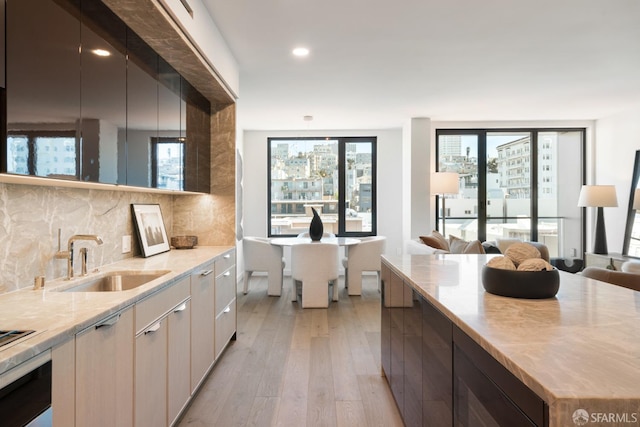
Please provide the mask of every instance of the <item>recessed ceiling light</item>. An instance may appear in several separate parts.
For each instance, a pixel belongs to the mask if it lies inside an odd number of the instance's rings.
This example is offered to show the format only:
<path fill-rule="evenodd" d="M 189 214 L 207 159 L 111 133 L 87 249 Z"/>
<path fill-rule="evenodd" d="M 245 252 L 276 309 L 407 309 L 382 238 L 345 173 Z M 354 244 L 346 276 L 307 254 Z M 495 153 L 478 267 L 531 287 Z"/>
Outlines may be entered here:
<path fill-rule="evenodd" d="M 309 49 L 303 47 L 300 47 L 293 49 L 292 54 L 299 57 L 304 57 L 309 55 Z"/>
<path fill-rule="evenodd" d="M 313 116 L 309 115 L 305 115 L 304 117 L 303 115 L 303 120 L 308 122 L 313 120 Z"/>
<path fill-rule="evenodd" d="M 93 49 L 92 52 L 93 53 L 98 56 L 105 57 L 109 56 L 112 54 L 108 51 L 103 49 Z"/>

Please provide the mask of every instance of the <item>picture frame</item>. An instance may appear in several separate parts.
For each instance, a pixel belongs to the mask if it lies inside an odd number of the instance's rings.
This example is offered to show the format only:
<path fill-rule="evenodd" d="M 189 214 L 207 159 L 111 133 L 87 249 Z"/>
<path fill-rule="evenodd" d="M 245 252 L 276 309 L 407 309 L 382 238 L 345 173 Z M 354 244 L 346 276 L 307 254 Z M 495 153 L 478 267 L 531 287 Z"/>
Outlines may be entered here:
<path fill-rule="evenodd" d="M 133 218 L 141 248 L 142 256 L 146 258 L 157 254 L 169 251 L 170 247 L 161 211 L 159 204 L 131 204 Z"/>

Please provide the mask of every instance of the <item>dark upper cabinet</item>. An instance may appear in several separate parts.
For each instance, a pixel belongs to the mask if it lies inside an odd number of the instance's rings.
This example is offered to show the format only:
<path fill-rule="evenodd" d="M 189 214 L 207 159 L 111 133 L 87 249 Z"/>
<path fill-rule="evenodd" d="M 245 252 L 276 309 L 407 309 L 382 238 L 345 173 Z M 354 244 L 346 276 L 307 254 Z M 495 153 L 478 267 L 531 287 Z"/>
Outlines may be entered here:
<path fill-rule="evenodd" d="M 93 182 L 205 192 L 209 192 L 210 181 L 210 155 L 210 102 L 183 79 L 178 72 L 165 61 L 99 0 L 5 0 L 6 6 L 6 68 L 6 112 L 2 114 L 7 136 L 2 151 L 2 172 Z"/>
<path fill-rule="evenodd" d="M 80 180 L 113 184 L 127 184 L 126 175 L 119 175 L 118 164 L 119 160 L 118 153 L 119 147 L 125 147 L 120 130 L 126 128 L 127 118 L 127 53 L 126 49 L 127 33 L 127 26 L 101 2 L 86 1 L 81 3 L 81 47 L 80 51 L 81 71 L 80 81 L 81 89 L 81 111 L 80 128 L 82 137 L 81 142 L 81 173 Z"/>
<path fill-rule="evenodd" d="M 67 10 L 50 0 L 7 0 L 6 5 L 6 92 L 7 100 L 6 123 L 7 131 L 6 148 L 3 152 L 3 171 L 25 175 L 47 176 L 72 179 L 78 179 L 80 171 L 80 138 L 78 124 L 81 117 L 80 102 L 80 75 L 81 65 L 79 51 L 81 31 L 77 4 L 69 3 Z"/>
<path fill-rule="evenodd" d="M 127 71 L 127 123 L 126 128 L 127 184 L 146 187 L 151 185 L 152 177 L 155 173 L 150 167 L 151 153 L 152 146 L 157 142 L 159 121 L 158 110 L 158 55 L 141 39 L 130 31 L 127 38 L 127 49 L 129 56 Z M 176 116 L 164 118 L 165 124 L 172 131 L 171 135 L 177 140 L 179 136 L 179 110 Z"/>

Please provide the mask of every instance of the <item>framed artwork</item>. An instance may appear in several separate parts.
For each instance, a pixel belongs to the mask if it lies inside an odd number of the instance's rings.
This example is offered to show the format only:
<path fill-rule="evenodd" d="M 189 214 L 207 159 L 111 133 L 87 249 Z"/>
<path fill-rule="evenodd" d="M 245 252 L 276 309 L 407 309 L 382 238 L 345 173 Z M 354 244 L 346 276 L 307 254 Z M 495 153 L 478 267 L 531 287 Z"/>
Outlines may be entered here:
<path fill-rule="evenodd" d="M 164 252 L 169 251 L 170 247 L 165 228 L 162 215 L 159 204 L 132 204 L 132 212 L 137 233 L 140 244 L 143 257 L 149 257 Z"/>

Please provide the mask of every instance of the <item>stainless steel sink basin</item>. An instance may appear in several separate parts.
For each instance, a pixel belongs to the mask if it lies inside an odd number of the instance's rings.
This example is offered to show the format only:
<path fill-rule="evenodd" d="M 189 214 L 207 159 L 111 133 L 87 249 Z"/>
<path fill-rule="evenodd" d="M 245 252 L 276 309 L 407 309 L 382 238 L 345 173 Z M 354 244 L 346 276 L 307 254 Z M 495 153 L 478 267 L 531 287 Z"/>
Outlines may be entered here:
<path fill-rule="evenodd" d="M 171 272 L 168 270 L 152 271 L 140 270 L 138 271 L 118 271 L 105 273 L 104 275 L 89 280 L 72 287 L 61 290 L 64 292 L 105 292 L 124 291 L 134 289 Z"/>

